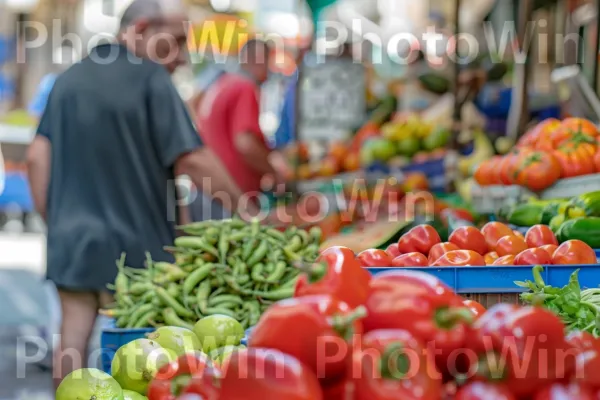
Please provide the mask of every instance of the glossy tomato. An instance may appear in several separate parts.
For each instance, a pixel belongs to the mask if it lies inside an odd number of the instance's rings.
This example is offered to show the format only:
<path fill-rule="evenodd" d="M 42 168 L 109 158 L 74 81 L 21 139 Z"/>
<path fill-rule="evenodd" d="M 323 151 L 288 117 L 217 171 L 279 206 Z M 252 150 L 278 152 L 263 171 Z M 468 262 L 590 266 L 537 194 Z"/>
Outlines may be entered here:
<path fill-rule="evenodd" d="M 457 246 L 461 249 L 466 250 L 471 250 L 481 255 L 488 253 L 488 245 L 486 244 L 486 240 L 483 234 L 476 228 L 472 226 L 463 226 L 454 230 L 450 236 L 449 241 Z"/>
<path fill-rule="evenodd" d="M 483 186 L 491 185 L 495 183 L 494 174 L 494 166 L 491 159 L 485 160 L 479 164 L 475 171 L 473 176 L 478 185 Z"/>
<path fill-rule="evenodd" d="M 453 400 L 517 400 L 516 396 L 512 393 L 508 387 L 503 385 L 489 382 L 479 382 L 475 381 L 464 386 L 459 390 Z"/>
<path fill-rule="evenodd" d="M 468 250 L 454 250 L 446 253 L 435 262 L 431 266 L 485 266 L 485 261 L 482 255 L 474 251 Z"/>
<path fill-rule="evenodd" d="M 521 186 L 526 187 L 533 191 L 538 191 L 543 190 L 553 185 L 561 176 L 561 168 L 559 163 L 553 155 L 550 153 L 540 151 L 533 152 L 520 159 L 516 168 L 515 183 Z"/>
<path fill-rule="evenodd" d="M 483 305 L 476 301 L 472 300 L 463 300 L 463 305 L 469 309 L 475 316 L 475 317 L 479 317 L 481 315 L 486 312 L 486 308 Z"/>
<path fill-rule="evenodd" d="M 530 248 L 539 247 L 546 245 L 558 245 L 558 241 L 549 226 L 540 224 L 530 227 L 526 234 L 525 239 L 526 243 Z"/>
<path fill-rule="evenodd" d="M 531 248 L 521 252 L 516 256 L 514 261 L 514 265 L 548 265 L 552 263 L 552 257 L 545 250 L 538 248 Z"/>
<path fill-rule="evenodd" d="M 415 227 L 410 230 L 399 239 L 398 246 L 399 251 L 403 254 L 407 253 L 416 252 L 427 255 L 432 247 L 436 244 L 442 242 L 438 233 L 431 225 L 423 224 Z"/>
<path fill-rule="evenodd" d="M 514 230 L 513 233 L 513 235 L 523 239 L 525 239 L 525 237 L 520 231 L 516 230 Z"/>
<path fill-rule="evenodd" d="M 594 157 L 595 152 L 589 155 L 591 149 L 595 149 L 592 144 L 584 143 L 567 143 L 553 153 L 560 165 L 561 169 L 561 177 L 564 178 L 586 175 L 595 172 Z"/>
<path fill-rule="evenodd" d="M 386 267 L 391 265 L 391 258 L 385 251 L 378 249 L 369 249 L 365 250 L 358 254 L 357 258 L 361 264 L 362 267 Z"/>
<path fill-rule="evenodd" d="M 485 238 L 487 246 L 490 250 L 494 250 L 497 243 L 499 239 L 505 236 L 513 234 L 513 230 L 506 225 L 500 222 L 493 221 L 486 224 L 481 228 L 481 232 Z"/>
<path fill-rule="evenodd" d="M 521 137 L 517 143 L 517 147 L 534 147 L 543 139 L 548 139 L 550 134 L 559 127 L 560 127 L 561 123 L 559 120 L 552 118 L 542 121 L 529 130 Z"/>
<path fill-rule="evenodd" d="M 484 258 L 486 265 L 490 265 L 498 259 L 499 257 L 498 253 L 497 253 L 494 251 L 490 252 L 488 252 L 484 257 Z"/>
<path fill-rule="evenodd" d="M 401 253 L 398 248 L 398 244 L 396 243 L 392 243 L 387 247 L 385 251 L 392 259 L 400 255 L 401 255 Z"/>
<path fill-rule="evenodd" d="M 592 137 L 598 136 L 598 129 L 596 125 L 592 122 L 586 119 L 582 118 L 577 118 L 571 117 L 563 120 L 560 127 L 568 130 L 574 135 L 579 134 L 583 134 Z"/>
<path fill-rule="evenodd" d="M 498 164 L 496 167 L 499 178 L 500 184 L 506 185 L 510 185 L 514 183 L 516 163 L 520 155 L 520 150 L 513 150 L 512 152 L 504 156 L 502 160 Z"/>
<path fill-rule="evenodd" d="M 596 172 L 600 172 L 600 151 L 598 151 L 594 156 L 594 165 L 596 169 Z"/>
<path fill-rule="evenodd" d="M 538 247 L 541 249 L 545 251 L 549 254 L 551 258 L 558 247 L 559 246 L 555 245 L 549 244 L 550 245 L 545 245 Z"/>
<path fill-rule="evenodd" d="M 445 242 L 436 244 L 432 247 L 429 253 L 428 262 L 430 265 L 432 264 L 443 255 L 449 251 L 460 250 L 460 248 L 454 244 L 449 242 Z"/>
<path fill-rule="evenodd" d="M 600 389 L 600 374 L 597 373 L 600 371 L 600 340 L 594 337 L 591 333 L 578 331 L 573 331 L 565 338 L 568 343 L 580 352 L 577 356 L 575 368 L 572 379 L 577 382 L 588 385 L 592 388 L 596 389 Z"/>
<path fill-rule="evenodd" d="M 552 257 L 552 263 L 558 265 L 589 265 L 597 263 L 597 258 L 594 250 L 587 244 L 579 240 L 570 240 L 561 244 L 554 253 Z"/>
<path fill-rule="evenodd" d="M 502 257 L 501 257 L 494 261 L 492 265 L 493 266 L 510 266 L 515 265 L 515 256 L 513 255 L 507 255 Z"/>
<path fill-rule="evenodd" d="M 516 255 L 528 248 L 526 243 L 524 239 L 520 237 L 513 235 L 508 235 L 501 238 L 497 243 L 496 247 L 496 251 L 500 257 L 508 255 Z"/>
<path fill-rule="evenodd" d="M 403 254 L 393 259 L 391 265 L 395 267 L 425 267 L 429 265 L 427 257 L 420 253 L 413 252 L 411 253 Z"/>

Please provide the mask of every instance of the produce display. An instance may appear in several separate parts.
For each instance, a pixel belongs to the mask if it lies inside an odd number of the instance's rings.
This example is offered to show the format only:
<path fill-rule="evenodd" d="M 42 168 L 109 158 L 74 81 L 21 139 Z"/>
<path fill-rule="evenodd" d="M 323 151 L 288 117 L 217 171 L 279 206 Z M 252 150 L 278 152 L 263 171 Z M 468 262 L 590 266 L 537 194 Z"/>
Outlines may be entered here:
<path fill-rule="evenodd" d="M 57 400 L 92 398 L 99 400 L 125 398 L 124 391 L 136 392 L 139 399 L 158 400 L 196 399 L 221 400 L 263 400 L 268 397 L 283 400 L 347 400 L 412 399 L 416 400 L 487 399 L 529 400 L 548 399 L 596 399 L 600 394 L 600 381 L 597 376 L 600 342 L 595 336 L 595 320 L 584 326 L 597 312 L 596 291 L 579 291 L 575 273 L 568 285 L 561 289 L 548 287 L 539 277 L 539 268 L 534 269 L 534 282 L 519 282 L 533 291 L 522 297 L 536 305 L 497 304 L 487 310 L 476 302 L 462 298 L 440 280 L 424 272 L 398 269 L 370 276 L 350 249 L 338 247 L 325 250 L 320 257 L 324 270 L 306 269 L 298 282 L 293 298 L 277 301 L 267 309 L 249 335 L 247 348 L 239 345 L 243 331 L 238 322 L 227 316 L 210 316 L 199 320 L 191 330 L 174 327 L 163 327 L 143 338 L 135 340 L 118 349 L 112 363 L 111 374 L 89 369 L 75 371 L 64 380 L 57 391 Z M 420 248 L 422 241 L 406 241 L 405 245 Z M 318 280 L 310 277 L 319 271 Z"/>
<path fill-rule="evenodd" d="M 140 270 L 126 267 L 122 256 L 119 265 L 119 273 L 114 284 L 116 307 L 104 313 L 116 318 L 117 327 L 135 328 L 166 325 L 188 328 L 199 318 L 217 314 L 226 315 L 239 320 L 244 328 L 255 325 L 263 311 L 274 301 L 291 297 L 300 271 L 292 264 L 313 262 L 318 254 L 321 232 L 319 228 L 312 228 L 309 232 L 291 226 L 283 232 L 260 224 L 256 221 L 250 224 L 236 218 L 231 220 L 198 222 L 180 228 L 190 236 L 177 237 L 173 247 L 166 248 L 176 256 L 176 264 L 148 260 L 146 269 Z"/>
<path fill-rule="evenodd" d="M 507 155 L 494 157 L 481 163 L 473 176 L 480 186 L 492 185 L 519 185 L 536 192 L 549 188 L 560 179 L 592 174 L 600 172 L 599 131 L 597 126 L 587 120 L 579 118 L 568 118 L 562 121 L 550 119 L 541 122 L 524 135 L 517 144 Z"/>

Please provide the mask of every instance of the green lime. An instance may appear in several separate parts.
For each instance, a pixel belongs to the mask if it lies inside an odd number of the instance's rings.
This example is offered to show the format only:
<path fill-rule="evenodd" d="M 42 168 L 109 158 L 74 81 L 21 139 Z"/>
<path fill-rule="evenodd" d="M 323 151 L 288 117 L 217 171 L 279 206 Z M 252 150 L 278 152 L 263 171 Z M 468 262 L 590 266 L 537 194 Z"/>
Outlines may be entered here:
<path fill-rule="evenodd" d="M 202 346 L 202 350 L 207 354 L 216 349 L 226 346 L 231 345 L 235 346 L 239 345 L 245 334 L 243 327 L 236 319 L 223 315 L 212 315 L 203 318 L 195 324 L 194 329 L 195 334 L 199 339 Z"/>
<path fill-rule="evenodd" d="M 84 368 L 72 372 L 63 379 L 58 388 L 55 395 L 56 400 L 78 400 L 82 399 L 109 400 L 124 400 L 123 392 L 117 381 L 107 373 L 93 368 Z"/>
<path fill-rule="evenodd" d="M 193 331 L 181 327 L 166 326 L 158 328 L 155 332 L 148 335 L 149 339 L 154 341 L 164 348 L 173 351 L 178 356 L 190 351 L 201 350 L 202 347 L 199 340 Z"/>
<path fill-rule="evenodd" d="M 148 398 L 136 392 L 128 390 L 123 390 L 123 392 L 124 400 L 148 400 Z"/>
<path fill-rule="evenodd" d="M 443 148 L 448 144 L 451 138 L 451 133 L 448 129 L 442 128 L 438 128 L 432 132 L 423 139 L 423 148 L 428 151 L 431 151 L 436 149 Z"/>

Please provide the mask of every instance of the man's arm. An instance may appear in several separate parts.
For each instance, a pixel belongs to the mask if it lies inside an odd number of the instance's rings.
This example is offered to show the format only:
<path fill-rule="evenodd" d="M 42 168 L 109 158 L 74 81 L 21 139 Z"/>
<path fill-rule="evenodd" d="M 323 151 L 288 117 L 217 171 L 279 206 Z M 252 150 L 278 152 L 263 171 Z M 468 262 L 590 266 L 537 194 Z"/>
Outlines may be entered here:
<path fill-rule="evenodd" d="M 235 135 L 234 145 L 247 164 L 262 175 L 275 174 L 275 170 L 269 161 L 271 151 L 265 146 L 264 142 L 257 138 L 255 134 L 247 132 L 243 132 Z"/>
<path fill-rule="evenodd" d="M 35 208 L 45 221 L 46 217 L 47 191 L 49 182 L 51 150 L 51 144 L 48 138 L 41 135 L 37 135 L 27 150 L 27 161 L 28 177 Z"/>
<path fill-rule="evenodd" d="M 179 157 L 175 164 L 175 170 L 177 175 L 185 175 L 189 176 L 195 186 L 211 197 L 220 201 L 224 207 L 234 212 L 238 212 L 240 205 L 245 206 L 245 211 L 255 215 L 259 210 L 257 206 L 253 203 L 241 204 L 244 194 L 236 184 L 227 171 L 214 154 L 208 148 L 201 148 L 185 154 Z"/>

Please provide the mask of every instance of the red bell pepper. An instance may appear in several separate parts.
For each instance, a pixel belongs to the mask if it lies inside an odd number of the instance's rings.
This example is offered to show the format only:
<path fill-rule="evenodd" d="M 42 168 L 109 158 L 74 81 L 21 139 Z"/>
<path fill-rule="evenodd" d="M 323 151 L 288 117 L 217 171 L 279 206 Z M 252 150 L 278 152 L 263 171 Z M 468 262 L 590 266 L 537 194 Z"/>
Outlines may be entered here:
<path fill-rule="evenodd" d="M 565 384 L 559 383 L 555 383 L 545 387 L 539 391 L 533 396 L 533 400 L 586 400 L 596 400 L 597 398 L 589 387 L 575 383 Z"/>
<path fill-rule="evenodd" d="M 473 324 L 474 334 L 469 343 L 480 357 L 476 372 L 478 376 L 488 379 L 493 378 L 507 385 L 518 398 L 528 397 L 543 387 L 557 380 L 567 378 L 574 365 L 572 348 L 566 341 L 564 335 L 564 326 L 559 318 L 548 310 L 537 307 L 519 307 L 514 305 L 500 304 L 492 307 Z"/>
<path fill-rule="evenodd" d="M 367 316 L 363 322 L 366 332 L 378 329 L 403 329 L 409 331 L 424 343 L 428 344 L 435 341 L 435 350 L 439 352 L 436 358 L 438 365 L 443 372 L 447 372 L 448 364 L 448 358 L 455 350 L 463 348 L 466 344 L 470 324 L 474 318 L 470 310 L 462 305 L 462 299 L 436 277 L 416 271 L 398 270 L 376 275 L 371 282 L 371 291 L 367 304 Z"/>
<path fill-rule="evenodd" d="M 399 249 L 398 248 L 398 243 L 392 243 L 387 247 L 385 251 L 392 259 L 397 257 L 401 255 L 401 253 Z"/>
<path fill-rule="evenodd" d="M 355 382 L 355 400 L 393 400 L 397 399 L 414 400 L 438 400 L 442 389 L 441 376 L 437 373 L 433 356 L 415 336 L 404 330 L 376 330 L 368 333 L 357 343 L 353 355 L 353 364 L 352 376 Z"/>
<path fill-rule="evenodd" d="M 355 400 L 354 389 L 354 382 L 348 378 L 344 378 L 340 381 L 322 387 L 323 393 L 323 398 L 327 400 Z"/>
<path fill-rule="evenodd" d="M 384 250 L 376 249 L 369 249 L 363 251 L 357 255 L 358 262 L 360 263 L 361 267 L 387 267 L 391 266 L 391 258 Z"/>
<path fill-rule="evenodd" d="M 427 256 L 431 248 L 437 243 L 441 243 L 441 239 L 437 231 L 430 225 L 423 224 L 415 227 L 410 230 L 399 239 L 398 246 L 399 250 L 402 254 L 416 252 L 421 253 Z"/>
<path fill-rule="evenodd" d="M 202 396 L 203 400 L 215 400 L 219 399 L 219 380 L 222 375 L 220 371 L 205 354 L 198 352 L 184 354 L 174 361 L 161 367 L 149 385 L 147 394 L 148 400 L 175 400 L 179 394 L 196 394 Z"/>
<path fill-rule="evenodd" d="M 578 351 L 575 362 L 575 368 L 573 371 L 572 380 L 589 386 L 594 389 L 600 389 L 600 340 L 596 338 L 591 334 L 586 332 L 572 332 L 566 337 L 566 341 Z"/>
<path fill-rule="evenodd" d="M 294 296 L 297 297 L 311 295 L 329 294 L 344 302 L 353 308 L 363 305 L 366 301 L 368 296 L 370 275 L 364 270 L 356 259 L 353 252 L 347 248 L 338 246 L 329 248 L 322 252 L 316 263 L 305 269 L 306 273 L 300 276 L 296 286 Z"/>
<path fill-rule="evenodd" d="M 478 302 L 473 300 L 463 300 L 463 305 L 468 308 L 474 314 L 475 318 L 479 318 L 480 316 L 486 312 L 486 310 L 484 306 Z"/>
<path fill-rule="evenodd" d="M 516 400 L 516 398 L 507 386 L 486 382 L 473 382 L 459 389 L 459 390 L 453 400 Z"/>
<path fill-rule="evenodd" d="M 318 380 L 313 372 L 298 360 L 289 354 L 285 354 L 275 349 L 255 348 L 249 348 L 234 352 L 231 357 L 226 372 L 222 381 L 222 387 L 219 400 L 264 400 L 268 399 L 287 400 L 320 400 L 324 399 Z"/>
<path fill-rule="evenodd" d="M 316 373 L 318 378 L 324 382 L 330 382 L 340 379 L 345 375 L 351 354 L 349 347 L 354 335 L 363 333 L 362 324 L 359 320 L 364 317 L 366 311 L 364 307 L 352 309 L 345 303 L 329 295 L 316 295 L 282 300 L 272 305 L 262 316 L 259 322 L 253 330 L 249 340 L 249 347 L 273 348 L 295 357 L 310 368 Z"/>

